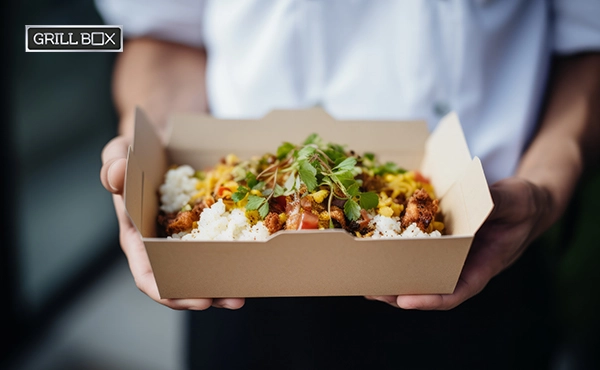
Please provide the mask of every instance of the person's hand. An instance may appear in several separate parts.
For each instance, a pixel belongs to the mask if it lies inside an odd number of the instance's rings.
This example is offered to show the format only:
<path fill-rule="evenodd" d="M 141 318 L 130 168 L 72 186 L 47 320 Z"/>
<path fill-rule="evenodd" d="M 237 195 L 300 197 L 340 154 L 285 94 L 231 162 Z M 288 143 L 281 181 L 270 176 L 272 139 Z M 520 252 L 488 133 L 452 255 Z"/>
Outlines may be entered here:
<path fill-rule="evenodd" d="M 124 187 L 126 160 L 127 153 L 131 140 L 123 136 L 118 136 L 110 141 L 104 148 L 102 154 L 101 182 L 106 189 L 113 194 L 113 200 L 118 220 L 120 232 L 120 244 L 129 262 L 129 266 L 137 286 L 141 291 L 157 302 L 174 309 L 203 310 L 212 306 L 233 309 L 241 308 L 246 300 L 238 298 L 216 299 L 160 299 L 152 269 L 143 243 L 137 231 L 127 215 L 125 209 L 122 195 Z"/>
<path fill-rule="evenodd" d="M 540 221 L 552 205 L 547 191 L 525 180 L 517 178 L 509 178 L 493 184 L 490 189 L 495 206 L 492 213 L 477 233 L 458 282 L 453 294 L 382 296 L 368 296 L 367 299 L 378 300 L 403 309 L 438 310 L 449 310 L 459 305 L 482 291 L 490 280 L 517 260 L 533 239 L 539 235 L 544 228 L 544 223 Z"/>

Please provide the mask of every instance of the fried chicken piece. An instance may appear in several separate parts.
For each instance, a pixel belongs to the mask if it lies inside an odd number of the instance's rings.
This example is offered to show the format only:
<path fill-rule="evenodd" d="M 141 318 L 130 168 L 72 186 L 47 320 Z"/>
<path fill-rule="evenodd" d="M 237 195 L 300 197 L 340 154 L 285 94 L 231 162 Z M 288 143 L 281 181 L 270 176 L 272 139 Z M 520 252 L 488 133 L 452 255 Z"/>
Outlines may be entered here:
<path fill-rule="evenodd" d="M 181 211 L 176 213 L 166 214 L 159 217 L 159 222 L 165 229 L 166 235 L 171 235 L 182 232 L 187 232 L 193 229 L 193 223 L 199 221 L 201 212 L 207 207 L 206 201 L 195 205 L 191 211 Z"/>
<path fill-rule="evenodd" d="M 270 234 L 272 234 L 282 229 L 282 225 L 280 221 L 280 218 L 278 214 L 274 212 L 270 212 L 265 218 L 264 221 L 264 225 L 268 230 Z"/>
<path fill-rule="evenodd" d="M 193 227 L 193 222 L 200 220 L 193 211 L 184 211 L 178 213 L 176 217 L 166 224 L 166 231 L 167 235 L 172 235 L 177 233 L 190 231 Z"/>
<path fill-rule="evenodd" d="M 401 226 L 404 228 L 408 227 L 410 224 L 415 223 L 423 232 L 427 232 L 429 226 L 434 219 L 439 208 L 437 199 L 432 200 L 428 193 L 423 189 L 417 189 L 414 193 L 408 200 L 405 212 L 401 219 Z"/>
<path fill-rule="evenodd" d="M 343 210 L 338 207 L 334 206 L 332 206 L 330 210 L 330 217 L 331 219 L 336 221 L 340 224 L 343 229 L 346 229 L 346 223 L 345 216 Z"/>

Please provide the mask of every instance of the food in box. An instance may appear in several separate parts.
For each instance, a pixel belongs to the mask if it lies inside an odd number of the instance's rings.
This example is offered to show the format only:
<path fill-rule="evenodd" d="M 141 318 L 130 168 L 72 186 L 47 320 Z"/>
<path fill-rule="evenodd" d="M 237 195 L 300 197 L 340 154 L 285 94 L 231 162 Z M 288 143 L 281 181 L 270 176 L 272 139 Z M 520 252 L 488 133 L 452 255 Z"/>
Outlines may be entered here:
<path fill-rule="evenodd" d="M 128 156 L 125 196 L 126 208 L 146 247 L 161 296 L 165 298 L 355 295 L 452 293 L 475 233 L 490 212 L 493 206 L 480 161 L 470 156 L 457 115 L 447 115 L 430 136 L 424 121 L 337 121 L 319 109 L 295 111 L 275 111 L 259 120 L 221 120 L 205 115 L 173 115 L 170 136 L 165 145 L 159 140 L 152 126 L 142 111 L 137 109 L 134 142 Z M 184 163 L 196 168 L 209 168 L 230 153 L 236 153 L 239 158 L 258 156 L 284 142 L 297 142 L 314 133 L 327 142 L 343 143 L 358 153 L 374 153 L 382 163 L 390 161 L 408 169 L 416 169 L 426 177 L 436 191 L 445 227 L 445 236 L 429 238 L 373 239 L 355 237 L 341 229 L 280 231 L 263 241 L 187 241 L 160 237 L 156 221 L 160 211 L 159 189 L 169 166 Z"/>

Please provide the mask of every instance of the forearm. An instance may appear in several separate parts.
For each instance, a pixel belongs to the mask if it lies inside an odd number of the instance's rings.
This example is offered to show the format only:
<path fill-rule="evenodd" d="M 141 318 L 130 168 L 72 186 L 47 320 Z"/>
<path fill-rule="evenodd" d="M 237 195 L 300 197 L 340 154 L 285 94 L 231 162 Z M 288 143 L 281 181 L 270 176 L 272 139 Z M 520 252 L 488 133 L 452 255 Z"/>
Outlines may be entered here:
<path fill-rule="evenodd" d="M 126 42 L 123 53 L 117 59 L 113 76 L 113 96 L 115 105 L 120 118 L 119 134 L 132 137 L 133 133 L 133 117 L 136 105 L 143 108 L 153 123 L 157 125 L 160 133 L 164 131 L 169 113 L 177 111 L 196 112 L 208 112 L 205 89 L 205 73 L 206 55 L 203 50 L 182 45 L 150 39 L 134 39 Z"/>
<path fill-rule="evenodd" d="M 543 218 L 538 224 L 536 234 L 539 235 L 558 219 L 568 205 L 577 183 L 586 167 L 590 167 L 596 164 L 600 155 L 600 54 L 588 54 L 561 59 L 557 62 L 550 82 L 548 99 L 537 134 L 523 157 L 516 175 L 525 179 L 546 190 L 548 197 L 549 207 Z"/>

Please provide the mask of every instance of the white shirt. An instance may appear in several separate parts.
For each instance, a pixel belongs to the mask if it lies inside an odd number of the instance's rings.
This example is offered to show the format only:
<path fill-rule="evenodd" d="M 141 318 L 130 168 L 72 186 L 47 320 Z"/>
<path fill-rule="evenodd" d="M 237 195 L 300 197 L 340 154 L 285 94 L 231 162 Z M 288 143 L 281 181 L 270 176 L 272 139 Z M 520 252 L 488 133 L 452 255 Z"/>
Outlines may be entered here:
<path fill-rule="evenodd" d="M 492 182 L 511 175 L 535 128 L 545 88 L 550 58 L 553 53 L 572 53 L 589 50 L 600 50 L 600 1 L 596 0 L 397 0 L 180 0 L 174 1 L 144 0 L 97 0 L 98 8 L 108 24 L 123 25 L 126 38 L 145 35 L 207 48 L 207 90 L 211 114 L 223 118 L 258 118 L 274 108 L 301 108 L 320 105 L 337 119 L 425 119 L 432 130 L 442 115 L 452 110 L 458 113 L 472 154 L 481 157 L 488 180 Z"/>

